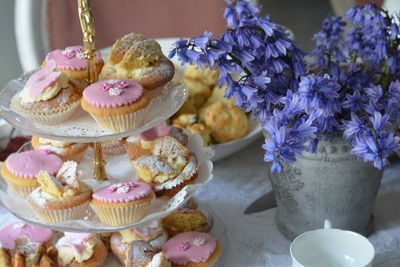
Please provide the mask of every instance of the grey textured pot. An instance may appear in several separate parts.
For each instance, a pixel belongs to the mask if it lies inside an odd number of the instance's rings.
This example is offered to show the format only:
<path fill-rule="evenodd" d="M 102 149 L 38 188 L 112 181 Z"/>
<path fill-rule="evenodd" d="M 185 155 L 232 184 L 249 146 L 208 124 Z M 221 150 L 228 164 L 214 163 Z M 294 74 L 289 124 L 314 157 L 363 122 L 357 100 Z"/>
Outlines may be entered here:
<path fill-rule="evenodd" d="M 351 145 L 339 138 L 333 141 L 320 141 L 317 153 L 303 153 L 303 157 L 299 157 L 295 163 L 285 165 L 282 173 L 274 173 L 270 175 L 271 180 L 277 202 L 276 223 L 279 230 L 290 240 L 307 231 L 322 228 L 325 219 L 329 219 L 334 227 L 357 232 L 364 235 L 371 233 L 373 225 L 372 211 L 381 180 L 383 172 L 375 168 L 371 164 L 365 163 L 350 153 Z"/>

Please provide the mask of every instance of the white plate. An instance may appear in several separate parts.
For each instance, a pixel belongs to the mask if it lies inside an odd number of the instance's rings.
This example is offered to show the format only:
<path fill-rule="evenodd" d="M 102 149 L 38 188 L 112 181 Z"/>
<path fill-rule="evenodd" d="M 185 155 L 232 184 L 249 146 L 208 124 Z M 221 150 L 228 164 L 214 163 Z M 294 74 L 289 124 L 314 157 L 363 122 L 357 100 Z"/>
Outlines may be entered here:
<path fill-rule="evenodd" d="M 212 161 L 217 161 L 229 156 L 239 151 L 245 147 L 252 143 L 259 138 L 262 134 L 262 128 L 260 123 L 253 120 L 249 120 L 249 133 L 244 137 L 240 139 L 225 143 L 211 146 L 215 153 L 214 158 L 213 156 Z M 165 56 L 168 55 L 174 44 L 179 38 L 173 37 L 175 38 L 164 38 L 156 39 L 159 43 Z M 109 52 L 112 47 L 108 47 L 100 50 L 104 59 L 107 60 Z M 174 64 L 181 67 L 181 62 L 175 57 L 171 59 Z"/>

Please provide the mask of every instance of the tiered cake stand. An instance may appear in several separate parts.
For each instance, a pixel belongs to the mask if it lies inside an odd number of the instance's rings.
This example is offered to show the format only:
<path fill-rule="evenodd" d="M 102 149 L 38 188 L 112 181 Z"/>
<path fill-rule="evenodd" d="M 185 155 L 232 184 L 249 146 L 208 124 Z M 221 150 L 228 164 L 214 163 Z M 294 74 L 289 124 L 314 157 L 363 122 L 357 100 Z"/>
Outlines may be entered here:
<path fill-rule="evenodd" d="M 10 109 L 11 98 L 18 92 L 22 90 L 26 81 L 34 71 L 9 82 L 0 94 L 0 111 L 3 118 L 16 128 L 25 133 L 41 137 L 64 141 L 94 143 L 94 157 L 87 156 L 79 166 L 80 179 L 91 185 L 95 189 L 116 182 L 131 181 L 137 178 L 133 170 L 127 171 L 125 176 L 111 175 L 108 180 L 104 172 L 104 162 L 101 152 L 100 142 L 121 138 L 140 133 L 164 121 L 174 114 L 183 104 L 187 96 L 187 90 L 181 83 L 169 82 L 160 90 L 160 94 L 153 99 L 147 108 L 146 117 L 143 124 L 130 131 L 118 133 L 114 133 L 97 125 L 87 112 L 80 110 L 69 120 L 59 125 L 51 126 L 46 126 L 34 123 L 16 113 Z M 87 216 L 79 220 L 66 221 L 53 225 L 45 224 L 38 220 L 29 207 L 26 200 L 16 196 L 8 191 L 7 184 L 4 180 L 0 178 L 0 203 L 12 213 L 23 220 L 38 225 L 60 231 L 93 232 L 97 233 L 118 231 L 127 228 L 133 228 L 152 220 L 160 218 L 175 210 L 193 195 L 199 185 L 204 184 L 212 178 L 212 164 L 210 160 L 213 153 L 211 149 L 203 147 L 201 137 L 189 134 L 188 148 L 197 155 L 199 163 L 199 172 L 195 183 L 184 188 L 170 200 L 157 200 L 151 213 L 139 222 L 121 227 L 103 225 L 91 210 L 87 210 Z M 97 81 L 97 74 L 93 72 L 93 56 L 96 50 L 94 46 L 94 37 L 93 18 L 90 12 L 89 1 L 78 0 L 79 11 L 84 38 L 84 54 L 88 61 L 89 83 Z M 111 157 L 106 160 L 112 165 L 119 165 L 123 169 L 129 168 L 128 158 Z M 22 150 L 30 149 L 30 144 L 25 144 Z"/>
<path fill-rule="evenodd" d="M 133 181 L 137 179 L 134 169 L 130 166 L 127 155 L 106 157 L 104 161 L 101 149 L 101 142 L 122 138 L 140 133 L 163 122 L 174 114 L 183 104 L 187 96 L 188 92 L 182 83 L 174 81 L 167 83 L 153 99 L 146 109 L 146 117 L 142 125 L 129 131 L 118 133 L 114 133 L 97 125 L 90 115 L 82 110 L 77 111 L 74 116 L 67 121 L 55 126 L 46 126 L 34 123 L 16 113 L 10 109 L 11 100 L 14 95 L 22 90 L 26 82 L 34 71 L 22 75 L 19 79 L 11 80 L 0 93 L 0 113 L 7 122 L 24 133 L 46 138 L 63 141 L 93 143 L 93 149 L 89 149 L 84 158 L 78 165 L 79 179 L 92 186 L 94 190 L 112 183 Z M 147 222 L 162 218 L 177 209 L 193 196 L 199 186 L 209 181 L 212 177 L 212 163 L 210 159 L 213 155 L 212 149 L 203 147 L 201 137 L 187 132 L 189 139 L 187 146 L 189 150 L 196 154 L 199 164 L 198 174 L 194 183 L 186 186 L 170 199 L 156 199 L 151 212 L 140 221 L 128 225 L 117 227 L 102 224 L 95 214 L 91 209 L 87 210 L 84 219 L 64 221 L 56 224 L 47 224 L 40 221 L 32 211 L 26 199 L 21 198 L 9 191 L 7 183 L 0 178 L 0 204 L 17 217 L 27 222 L 62 232 L 89 232 L 102 233 L 119 231 L 124 229 L 137 227 Z M 93 17 L 90 11 L 89 0 L 77 0 L 83 35 L 84 49 L 84 55 L 87 60 L 88 82 L 92 83 L 97 81 L 98 77 L 94 67 L 94 57 L 96 50 L 95 45 Z M 201 207 L 209 217 L 210 223 L 215 222 L 212 233 L 220 242 L 223 248 L 227 248 L 227 236 L 226 229 L 221 220 L 213 212 L 211 208 Z M 30 143 L 26 143 L 19 151 L 32 149 Z M 224 252 L 218 264 L 225 261 Z M 104 266 L 118 266 L 111 260 L 112 264 Z"/>

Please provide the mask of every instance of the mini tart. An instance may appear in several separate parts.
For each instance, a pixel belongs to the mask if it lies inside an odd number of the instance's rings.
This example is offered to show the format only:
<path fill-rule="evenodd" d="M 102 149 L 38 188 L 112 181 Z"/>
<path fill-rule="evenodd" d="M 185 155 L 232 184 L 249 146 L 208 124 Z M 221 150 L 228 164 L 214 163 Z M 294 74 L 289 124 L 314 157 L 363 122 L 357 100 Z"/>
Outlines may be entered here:
<path fill-rule="evenodd" d="M 201 211 L 193 210 L 184 210 L 182 211 L 176 211 L 163 218 L 161 221 L 163 225 L 167 231 L 170 236 L 174 236 L 180 233 L 193 231 L 198 232 L 209 232 L 211 227 L 208 223 L 207 218 Z"/>
<path fill-rule="evenodd" d="M 163 247 L 163 251 L 166 255 L 166 258 L 171 262 L 173 267 L 211 267 L 216 266 L 217 261 L 221 254 L 221 248 L 218 241 L 216 241 L 210 234 L 199 232 L 186 232 L 177 235 L 168 240 Z"/>
<path fill-rule="evenodd" d="M 127 131 L 140 127 L 144 123 L 146 112 L 146 108 L 150 103 L 151 100 L 148 92 L 138 83 L 134 81 L 125 79 L 118 79 L 114 80 L 103 80 L 91 85 L 84 90 L 81 105 L 84 110 L 88 112 L 99 125 L 116 133 Z"/>
<path fill-rule="evenodd" d="M 8 225 L 0 229 L 0 241 L 2 249 L 10 250 L 11 254 L 20 253 L 24 256 L 27 266 L 32 266 L 34 261 L 38 257 L 36 250 L 38 247 L 43 246 L 46 248 L 50 247 L 52 243 L 53 231 L 49 229 L 44 228 L 34 225 L 28 224 L 24 222 L 19 222 L 12 224 Z M 0 265 L 3 267 L 4 265 Z M 4 266 L 7 267 L 8 265 Z"/>
<path fill-rule="evenodd" d="M 113 233 L 110 240 L 112 252 L 115 254 L 122 264 L 124 264 L 126 253 L 126 249 L 130 242 L 141 240 L 147 242 L 152 248 L 156 252 L 161 251 L 163 244 L 168 240 L 168 234 L 162 226 L 158 221 L 154 221 L 142 226 L 135 229 L 127 229 L 120 232 Z M 154 222 L 158 223 L 154 229 L 150 227 Z M 124 240 L 123 235 L 127 236 L 126 240 Z"/>
<path fill-rule="evenodd" d="M 87 65 L 87 61 L 83 55 L 83 46 L 70 46 L 62 50 L 58 49 L 50 52 L 47 54 L 42 66 L 46 66 L 47 61 L 54 60 L 56 64 L 56 70 L 63 72 L 71 78 L 79 81 L 83 81 L 88 78 Z M 100 72 L 104 64 L 99 51 L 96 52 L 95 64 L 97 73 L 101 73 Z"/>
<path fill-rule="evenodd" d="M 106 247 L 103 242 L 92 234 L 81 234 L 73 233 L 70 239 L 72 240 L 65 240 L 68 233 L 65 233 L 66 236 L 62 238 L 56 243 L 56 247 L 58 251 L 59 257 L 59 266 L 64 267 L 91 267 L 102 266 L 108 255 L 108 251 Z M 79 261 L 74 257 L 72 261 L 68 264 L 64 264 L 62 258 L 60 257 L 62 253 L 63 247 L 69 247 L 70 249 L 74 249 L 78 246 L 82 246 L 84 251 L 85 248 L 84 245 L 85 242 L 92 242 L 94 243 L 92 255 L 87 259 L 83 261 Z M 79 240 L 79 235 L 88 236 L 87 239 Z M 78 240 L 74 240 L 73 237 L 74 235 Z M 71 243 L 69 246 L 65 245 Z"/>
<path fill-rule="evenodd" d="M 0 173 L 4 180 L 6 180 L 12 190 L 18 195 L 26 198 L 33 190 L 39 186 L 39 184 L 36 179 L 39 171 L 44 170 L 54 175 L 58 172 L 62 164 L 62 159 L 56 155 L 48 153 L 44 151 L 38 151 L 30 150 L 32 151 L 27 151 L 10 155 L 6 160 L 1 169 Z"/>
<path fill-rule="evenodd" d="M 55 67 L 55 62 L 51 60 L 51 64 L 31 75 L 22 91 L 14 96 L 11 100 L 10 108 L 28 119 L 45 125 L 54 125 L 66 121 L 76 112 L 79 107 L 81 97 L 75 84 L 70 81 L 66 74 L 54 71 Z"/>
<path fill-rule="evenodd" d="M 94 193 L 92 197 L 91 206 L 99 218 L 102 223 L 114 226 L 122 226 L 131 224 L 141 220 L 150 212 L 153 200 L 155 199 L 155 195 L 151 187 L 147 183 L 133 182 L 115 184 L 102 188 Z"/>
<path fill-rule="evenodd" d="M 57 155 L 64 161 L 73 160 L 71 161 L 80 162 L 84 155 L 89 145 L 88 143 L 71 143 L 52 140 L 48 139 L 44 139 L 46 141 L 43 145 L 43 139 L 38 136 L 32 136 L 31 143 L 34 150 L 46 150 L 51 152 Z"/>
<path fill-rule="evenodd" d="M 81 219 L 85 216 L 85 213 L 88 208 L 89 202 L 91 198 L 93 191 L 90 187 L 82 182 L 80 182 L 81 192 L 75 195 L 52 199 L 45 200 L 42 195 L 44 193 L 41 187 L 34 190 L 28 197 L 28 202 L 39 219 L 46 223 L 55 224 L 64 221 L 68 220 Z"/>
<path fill-rule="evenodd" d="M 175 71 L 173 63 L 163 55 L 160 45 L 155 41 L 151 39 L 146 39 L 143 35 L 139 34 L 131 33 L 117 40 L 116 41 L 111 49 L 108 62 L 104 66 L 101 73 L 104 79 L 117 78 L 131 79 L 139 82 L 142 86 L 148 90 L 152 90 L 160 87 L 164 85 L 174 77 Z"/>
<path fill-rule="evenodd" d="M 166 136 L 172 136 L 178 140 L 178 141 L 184 145 L 186 145 L 188 141 L 188 136 L 182 132 L 182 130 L 178 128 L 170 126 L 163 122 L 161 124 L 141 133 L 140 135 L 132 136 L 126 138 L 124 143 L 124 147 L 127 153 L 131 159 L 136 159 L 142 156 L 147 155 L 151 155 L 152 142 L 159 138 Z"/>

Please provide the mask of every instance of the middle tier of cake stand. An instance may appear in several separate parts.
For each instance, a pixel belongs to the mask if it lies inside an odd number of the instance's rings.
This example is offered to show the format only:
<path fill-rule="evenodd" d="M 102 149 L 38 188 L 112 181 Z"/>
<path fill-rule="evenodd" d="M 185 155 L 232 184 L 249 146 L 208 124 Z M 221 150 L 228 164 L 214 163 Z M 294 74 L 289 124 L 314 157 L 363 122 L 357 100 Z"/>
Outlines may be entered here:
<path fill-rule="evenodd" d="M 43 227 L 64 232 L 92 232 L 99 233 L 120 231 L 124 229 L 137 227 L 143 224 L 163 217 L 174 211 L 190 199 L 200 186 L 206 183 L 212 179 L 212 173 L 213 165 L 210 159 L 213 155 L 212 149 L 203 146 L 202 138 L 198 135 L 193 135 L 187 132 L 189 138 L 187 146 L 189 150 L 195 154 L 199 163 L 198 172 L 193 184 L 189 184 L 182 189 L 171 199 L 156 198 L 152 210 L 147 216 L 140 221 L 126 226 L 110 226 L 102 224 L 92 210 L 88 209 L 85 217 L 79 220 L 74 220 L 64 221 L 57 224 L 48 224 L 44 223 L 37 218 L 30 207 L 26 199 L 16 196 L 13 192 L 9 190 L 8 185 L 4 179 L 0 179 L 0 204 L 17 217 L 29 223 L 35 224 Z M 86 152 L 84 159 L 78 164 L 78 172 L 80 180 L 91 186 L 95 190 L 110 184 L 129 181 L 134 181 L 138 179 L 134 170 L 130 164 L 128 155 L 112 156 L 106 156 L 105 160 L 107 162 L 105 166 L 109 179 L 105 181 L 98 181 L 93 179 L 92 171 L 93 167 L 93 154 L 90 150 Z M 30 142 L 24 145 L 19 151 L 20 152 L 32 149 Z"/>

